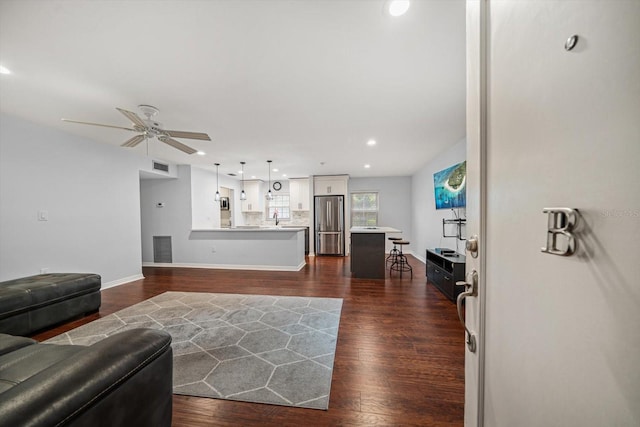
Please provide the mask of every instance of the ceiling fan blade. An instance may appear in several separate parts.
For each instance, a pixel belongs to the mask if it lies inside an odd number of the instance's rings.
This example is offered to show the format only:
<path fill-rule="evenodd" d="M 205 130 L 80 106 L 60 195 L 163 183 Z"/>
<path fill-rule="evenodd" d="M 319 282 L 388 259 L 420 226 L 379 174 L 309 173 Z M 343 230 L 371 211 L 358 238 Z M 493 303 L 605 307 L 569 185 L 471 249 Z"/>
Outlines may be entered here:
<path fill-rule="evenodd" d="M 147 125 L 136 113 L 116 107 L 117 110 L 124 115 L 135 125 L 141 126 L 143 128 L 147 128 L 148 126 Z"/>
<path fill-rule="evenodd" d="M 171 137 L 184 138 L 190 139 L 205 140 L 212 141 L 208 134 L 204 133 L 184 131 L 168 130 L 164 130 L 164 133 Z"/>
<path fill-rule="evenodd" d="M 171 138 L 167 136 L 158 136 L 158 139 L 163 142 L 167 144 L 188 154 L 192 154 L 198 151 L 194 149 Z"/>
<path fill-rule="evenodd" d="M 96 123 L 80 121 L 71 120 L 62 118 L 61 120 L 66 122 L 82 124 L 97 126 L 112 128 L 120 129 L 137 132 L 137 130 L 130 128 L 118 126 L 108 125 Z"/>
<path fill-rule="evenodd" d="M 136 135 L 122 144 L 120 145 L 123 147 L 129 147 L 131 148 L 136 146 L 145 139 L 145 135 Z"/>

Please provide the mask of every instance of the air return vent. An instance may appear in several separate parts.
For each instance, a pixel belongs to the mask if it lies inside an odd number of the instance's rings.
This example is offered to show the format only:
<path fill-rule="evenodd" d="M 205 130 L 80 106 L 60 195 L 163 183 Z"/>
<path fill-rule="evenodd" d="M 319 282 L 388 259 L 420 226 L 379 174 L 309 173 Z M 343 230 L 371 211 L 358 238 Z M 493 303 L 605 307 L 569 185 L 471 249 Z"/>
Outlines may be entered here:
<path fill-rule="evenodd" d="M 153 170 L 155 170 L 164 172 L 168 173 L 169 171 L 169 165 L 153 161 Z"/>
<path fill-rule="evenodd" d="M 153 241 L 154 263 L 172 263 L 172 247 L 171 236 L 153 236 Z"/>

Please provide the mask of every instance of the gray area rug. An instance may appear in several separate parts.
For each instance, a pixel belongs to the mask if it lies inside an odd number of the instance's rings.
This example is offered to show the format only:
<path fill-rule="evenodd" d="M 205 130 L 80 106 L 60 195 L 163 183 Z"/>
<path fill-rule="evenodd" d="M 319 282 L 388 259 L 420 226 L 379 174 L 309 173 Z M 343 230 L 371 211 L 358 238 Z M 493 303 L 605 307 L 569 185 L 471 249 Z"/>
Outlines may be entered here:
<path fill-rule="evenodd" d="M 321 298 L 182 292 L 167 292 L 50 339 L 47 343 L 88 345 L 124 330 L 143 327 L 166 330 L 173 336 L 174 368 L 174 393 L 188 395 L 327 410 L 342 303 L 341 298 Z"/>

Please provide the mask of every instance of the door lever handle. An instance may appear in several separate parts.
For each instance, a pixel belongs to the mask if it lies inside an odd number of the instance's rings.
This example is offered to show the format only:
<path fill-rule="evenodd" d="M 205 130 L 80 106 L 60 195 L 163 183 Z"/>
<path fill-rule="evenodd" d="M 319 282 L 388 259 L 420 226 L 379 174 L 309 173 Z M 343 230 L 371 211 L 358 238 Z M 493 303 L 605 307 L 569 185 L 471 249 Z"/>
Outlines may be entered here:
<path fill-rule="evenodd" d="M 458 316 L 465 330 L 466 336 L 466 343 L 470 352 L 475 353 L 476 349 L 476 337 L 467 327 L 465 321 L 462 305 L 463 301 L 466 297 L 477 296 L 478 294 L 478 273 L 474 268 L 469 275 L 471 278 L 471 282 L 461 281 L 456 282 L 456 286 L 465 286 L 465 291 L 459 294 L 456 300 Z"/>

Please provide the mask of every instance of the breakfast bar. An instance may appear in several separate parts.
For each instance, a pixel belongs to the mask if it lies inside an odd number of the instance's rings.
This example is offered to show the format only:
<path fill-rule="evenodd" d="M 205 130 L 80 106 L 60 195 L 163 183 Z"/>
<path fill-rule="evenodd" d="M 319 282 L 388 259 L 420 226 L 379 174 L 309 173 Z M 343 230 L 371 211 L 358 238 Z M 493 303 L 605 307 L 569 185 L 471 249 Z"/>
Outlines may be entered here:
<path fill-rule="evenodd" d="M 386 235 L 389 234 L 401 233 L 403 231 L 390 227 L 353 227 L 350 229 L 351 237 L 351 275 L 355 278 L 385 279 L 385 257 Z"/>
<path fill-rule="evenodd" d="M 259 227 L 239 227 L 237 228 L 205 229 L 192 230 L 186 242 L 176 242 L 189 246 L 189 258 L 174 260 L 174 264 L 190 267 L 257 270 L 298 271 L 305 265 L 305 228 Z"/>

